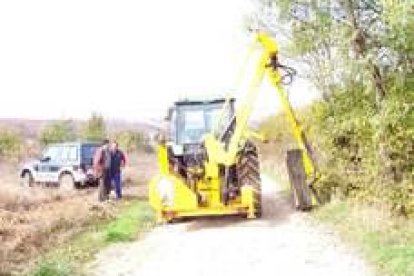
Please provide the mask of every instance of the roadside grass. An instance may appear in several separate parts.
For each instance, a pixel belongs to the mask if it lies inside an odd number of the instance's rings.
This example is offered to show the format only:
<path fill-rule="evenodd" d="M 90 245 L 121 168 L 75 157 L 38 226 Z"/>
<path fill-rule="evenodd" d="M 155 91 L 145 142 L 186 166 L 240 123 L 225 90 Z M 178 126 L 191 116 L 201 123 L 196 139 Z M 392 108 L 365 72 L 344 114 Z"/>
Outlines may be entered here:
<path fill-rule="evenodd" d="M 377 206 L 369 206 L 347 200 L 332 202 L 315 210 L 310 214 L 318 221 L 326 223 L 336 230 L 344 241 L 357 247 L 365 257 L 374 267 L 379 275 L 414 275 L 414 221 L 406 218 L 393 216 L 384 208 L 380 208 Z"/>
<path fill-rule="evenodd" d="M 414 219 L 392 215 L 387 207 L 369 205 L 359 202 L 351 200 L 342 200 L 336 199 L 331 202 L 316 208 L 310 213 L 311 218 L 316 221 L 327 225 L 337 233 L 344 242 L 355 247 L 374 269 L 378 275 L 391 275 L 399 276 L 414 275 Z M 269 165 L 262 170 L 265 177 L 270 177 L 282 187 L 282 192 L 290 193 L 290 186 L 287 177 L 283 176 Z"/>
<path fill-rule="evenodd" d="M 144 224 L 153 220 L 153 214 L 149 207 L 147 202 L 137 202 L 132 206 L 124 211 L 117 219 L 109 224 L 105 231 L 106 242 L 115 242 L 130 241 L 136 238 L 138 232 L 142 231 L 143 227 L 148 226 Z"/>
<path fill-rule="evenodd" d="M 153 213 L 146 201 L 136 200 L 119 203 L 118 216 L 113 220 L 109 222 L 96 224 L 91 226 L 43 256 L 39 260 L 31 270 L 26 274 L 35 276 L 76 275 L 86 275 L 82 268 L 86 262 L 91 261 L 99 250 L 113 243 L 120 242 L 131 241 L 139 237 L 140 234 L 149 230 L 153 225 Z"/>

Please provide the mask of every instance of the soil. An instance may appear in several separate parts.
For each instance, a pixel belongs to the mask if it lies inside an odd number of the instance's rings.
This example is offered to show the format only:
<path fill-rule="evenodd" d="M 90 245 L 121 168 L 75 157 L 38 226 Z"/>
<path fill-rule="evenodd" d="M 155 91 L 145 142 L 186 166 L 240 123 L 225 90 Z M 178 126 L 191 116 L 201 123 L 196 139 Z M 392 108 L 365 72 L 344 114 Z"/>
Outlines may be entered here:
<path fill-rule="evenodd" d="M 116 205 L 98 202 L 97 189 L 92 187 L 81 189 L 75 189 L 71 191 L 63 191 L 56 187 L 46 187 L 39 185 L 35 187 L 23 187 L 19 185 L 18 168 L 9 164 L 0 164 L 1 171 L 0 182 L 0 275 L 19 274 L 26 269 L 28 264 L 40 256 L 50 248 L 64 242 L 90 224 L 100 220 L 108 220 L 114 217 Z M 136 154 L 129 158 L 130 162 L 124 173 L 124 190 L 125 200 L 138 199 L 136 198 L 146 199 L 146 184 L 156 168 L 155 155 Z"/>

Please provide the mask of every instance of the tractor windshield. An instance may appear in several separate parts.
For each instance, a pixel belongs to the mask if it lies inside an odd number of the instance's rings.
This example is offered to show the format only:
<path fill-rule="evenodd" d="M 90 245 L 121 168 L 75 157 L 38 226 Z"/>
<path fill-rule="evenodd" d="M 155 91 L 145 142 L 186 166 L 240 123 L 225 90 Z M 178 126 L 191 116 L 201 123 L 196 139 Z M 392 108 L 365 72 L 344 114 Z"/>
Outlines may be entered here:
<path fill-rule="evenodd" d="M 212 104 L 183 105 L 178 108 L 177 142 L 180 144 L 191 144 L 200 143 L 204 135 L 212 130 L 216 121 L 221 114 L 223 103 L 216 103 Z M 229 111 L 226 117 L 228 118 L 230 114 Z M 226 118 L 222 121 L 228 121 Z"/>

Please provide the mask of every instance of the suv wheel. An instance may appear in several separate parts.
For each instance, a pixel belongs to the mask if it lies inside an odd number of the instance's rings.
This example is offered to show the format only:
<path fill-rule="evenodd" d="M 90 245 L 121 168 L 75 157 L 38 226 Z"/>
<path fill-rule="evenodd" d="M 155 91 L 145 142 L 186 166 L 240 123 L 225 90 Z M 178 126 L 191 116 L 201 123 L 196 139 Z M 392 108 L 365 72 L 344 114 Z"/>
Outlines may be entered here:
<path fill-rule="evenodd" d="M 61 175 L 59 179 L 59 188 L 62 190 L 69 191 L 74 189 L 75 185 L 75 183 L 72 175 L 68 173 L 65 173 Z"/>
<path fill-rule="evenodd" d="M 24 172 L 21 178 L 21 185 L 25 187 L 32 187 L 34 184 L 34 179 L 32 175 L 29 171 L 25 171 L 27 172 Z"/>

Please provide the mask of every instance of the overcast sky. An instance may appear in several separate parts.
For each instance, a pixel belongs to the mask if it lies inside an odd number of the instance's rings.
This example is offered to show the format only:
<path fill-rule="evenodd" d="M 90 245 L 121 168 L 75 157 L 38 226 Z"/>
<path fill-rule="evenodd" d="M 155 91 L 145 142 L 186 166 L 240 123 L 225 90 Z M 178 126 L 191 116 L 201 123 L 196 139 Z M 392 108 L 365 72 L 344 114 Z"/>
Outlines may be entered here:
<path fill-rule="evenodd" d="M 73 0 L 69 1 L 24 1 L 0 1 L 0 117 L 47 118 L 87 118 L 93 111 L 101 113 L 106 117 L 134 120 L 162 117 L 170 102 L 179 97 L 204 94 L 218 94 L 227 92 L 234 85 L 238 69 L 251 39 L 244 30 L 243 18 L 252 8 L 250 0 L 210 0 L 108 1 Z M 278 99 L 265 84 L 254 116 L 264 116 L 278 109 Z M 315 97 L 305 83 L 299 80 L 289 89 L 295 104 L 305 104 Z"/>

